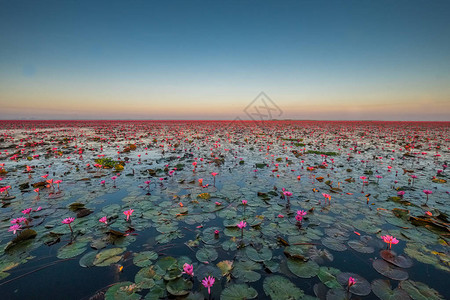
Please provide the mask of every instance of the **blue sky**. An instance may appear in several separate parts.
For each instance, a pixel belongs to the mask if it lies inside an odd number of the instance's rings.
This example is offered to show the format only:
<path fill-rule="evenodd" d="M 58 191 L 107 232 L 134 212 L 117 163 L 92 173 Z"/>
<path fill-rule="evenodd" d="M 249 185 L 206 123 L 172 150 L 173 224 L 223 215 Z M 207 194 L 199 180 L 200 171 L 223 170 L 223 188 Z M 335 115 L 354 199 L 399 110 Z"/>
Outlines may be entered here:
<path fill-rule="evenodd" d="M 450 120 L 450 1 L 146 1 L 0 1 L 0 119 L 35 118 L 40 119 L 234 119 L 262 91 L 269 95 L 283 111 L 283 117 L 297 119 Z"/>

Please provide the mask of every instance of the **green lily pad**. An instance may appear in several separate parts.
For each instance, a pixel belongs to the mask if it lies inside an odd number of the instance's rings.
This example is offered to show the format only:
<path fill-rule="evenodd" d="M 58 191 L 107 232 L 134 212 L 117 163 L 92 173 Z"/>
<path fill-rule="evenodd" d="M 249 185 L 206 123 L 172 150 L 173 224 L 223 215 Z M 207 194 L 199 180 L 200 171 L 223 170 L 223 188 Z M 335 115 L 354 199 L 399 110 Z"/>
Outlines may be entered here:
<path fill-rule="evenodd" d="M 94 266 L 94 261 L 96 256 L 98 252 L 99 251 L 91 251 L 85 254 L 85 255 L 81 257 L 79 263 L 81 267 L 90 267 Z"/>
<path fill-rule="evenodd" d="M 193 286 L 193 284 L 191 280 L 189 280 L 185 279 L 181 277 L 174 280 L 169 281 L 166 286 L 167 291 L 171 294 L 177 296 L 188 295 Z"/>
<path fill-rule="evenodd" d="M 408 280 L 400 282 L 399 287 L 408 293 L 411 298 L 415 300 L 439 300 L 444 299 L 439 293 L 439 292 L 431 288 L 425 284 L 421 282 L 418 282 L 410 280 Z"/>
<path fill-rule="evenodd" d="M 247 257 L 256 262 L 261 262 L 270 260 L 272 257 L 272 251 L 269 249 L 265 247 L 260 250 L 259 251 L 252 247 L 246 247 L 246 253 Z"/>
<path fill-rule="evenodd" d="M 259 270 L 261 269 L 261 265 L 257 263 L 250 260 L 246 261 L 239 261 L 234 264 L 234 267 L 232 271 L 232 275 L 235 277 L 247 282 L 253 282 L 258 281 L 261 277 L 261 275 L 255 270 Z"/>
<path fill-rule="evenodd" d="M 114 263 L 117 263 L 122 257 L 122 255 L 118 255 L 124 252 L 126 250 L 123 248 L 110 248 L 112 249 L 107 249 L 102 251 L 97 254 L 94 261 L 94 265 L 97 266 L 108 266 Z"/>
<path fill-rule="evenodd" d="M 205 247 L 200 249 L 196 252 L 196 258 L 201 262 L 210 262 L 214 261 L 218 258 L 218 254 L 216 250 L 213 248 L 209 248 Z"/>
<path fill-rule="evenodd" d="M 156 252 L 152 251 L 145 251 L 135 255 L 134 259 L 133 257 L 133 262 L 136 266 L 140 267 L 144 267 L 149 266 L 152 264 L 152 260 L 156 260 L 158 258 L 158 254 Z"/>
<path fill-rule="evenodd" d="M 220 300 L 239 300 L 252 299 L 256 298 L 258 294 L 256 290 L 254 288 L 250 287 L 246 284 L 233 284 L 223 290 L 220 296 Z"/>
<path fill-rule="evenodd" d="M 376 270 L 381 274 L 391 279 L 396 280 L 405 280 L 409 277 L 407 272 L 398 268 L 395 266 L 381 259 L 375 259 L 372 264 L 375 269 Z"/>
<path fill-rule="evenodd" d="M 403 300 L 407 300 L 411 298 L 408 295 L 408 293 L 401 289 L 397 288 L 393 290 L 391 289 L 391 285 L 389 281 L 390 280 L 386 280 L 379 279 L 372 281 L 371 287 L 373 292 L 376 296 L 382 300 L 396 300 L 398 299 Z"/>
<path fill-rule="evenodd" d="M 360 296 L 365 296 L 370 294 L 371 290 L 371 286 L 369 282 L 363 277 L 357 274 L 344 272 L 345 273 L 341 273 L 336 276 L 337 281 L 344 287 L 347 287 L 349 277 L 353 277 L 355 279 L 356 283 L 350 287 L 349 291 L 354 294 Z"/>
<path fill-rule="evenodd" d="M 58 249 L 57 256 L 57 257 L 61 259 L 65 259 L 75 257 L 87 250 L 87 243 L 75 242 L 71 243 L 73 244 L 69 244 L 62 247 Z"/>
<path fill-rule="evenodd" d="M 311 260 L 305 262 L 301 260 L 292 258 L 288 258 L 287 261 L 287 265 L 290 271 L 297 276 L 303 278 L 311 278 L 319 274 L 319 265 L 315 262 Z"/>
<path fill-rule="evenodd" d="M 327 286 L 327 287 L 332 289 L 335 288 L 340 288 L 341 284 L 337 281 L 335 275 L 336 275 L 342 272 L 338 269 L 330 267 L 326 267 L 322 266 L 319 271 L 318 276 L 322 283 Z"/>
<path fill-rule="evenodd" d="M 137 287 L 134 283 L 127 281 L 126 282 L 122 282 L 115 284 L 108 289 L 105 294 L 105 300 L 138 300 L 142 297 L 140 295 L 135 293 Z"/>
<path fill-rule="evenodd" d="M 411 259 L 407 257 L 400 255 L 396 255 L 395 251 L 387 250 L 381 250 L 380 255 L 383 259 L 392 264 L 401 268 L 408 268 L 412 267 L 413 263 Z"/>
<path fill-rule="evenodd" d="M 270 297 L 274 300 L 296 300 L 302 298 L 304 294 L 304 292 L 293 284 L 290 280 L 282 276 L 278 275 L 274 275 L 272 276 L 266 277 L 263 283 L 263 288 L 266 295 Z"/>

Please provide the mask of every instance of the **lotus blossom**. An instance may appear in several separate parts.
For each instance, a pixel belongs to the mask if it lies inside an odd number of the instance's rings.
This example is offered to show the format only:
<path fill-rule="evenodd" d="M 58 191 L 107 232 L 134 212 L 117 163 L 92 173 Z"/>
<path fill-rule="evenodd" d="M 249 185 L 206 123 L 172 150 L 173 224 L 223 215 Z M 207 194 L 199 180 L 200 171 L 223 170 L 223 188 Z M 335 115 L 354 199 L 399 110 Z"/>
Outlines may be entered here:
<path fill-rule="evenodd" d="M 22 210 L 22 213 L 28 215 L 32 212 L 32 208 L 29 208 Z"/>
<path fill-rule="evenodd" d="M 431 190 L 423 190 L 423 191 L 427 196 L 427 201 L 428 203 L 429 195 L 433 193 L 432 192 Z"/>
<path fill-rule="evenodd" d="M 391 245 L 394 244 L 398 244 L 399 242 L 400 241 L 396 239 L 396 238 L 392 236 L 387 235 L 385 236 L 381 236 L 381 238 L 382 238 L 384 242 L 389 244 L 389 249 L 391 249 Z"/>
<path fill-rule="evenodd" d="M 190 265 L 186 263 L 183 266 L 183 272 L 181 273 L 186 274 L 192 276 L 194 276 L 193 265 Z"/>
<path fill-rule="evenodd" d="M 131 216 L 134 211 L 133 209 L 129 209 L 129 210 L 123 212 L 127 217 L 126 221 L 129 221 L 130 216 Z"/>
<path fill-rule="evenodd" d="M 101 218 L 100 217 L 99 222 L 106 224 L 105 225 L 109 224 L 107 222 L 107 217 L 105 216 Z"/>
<path fill-rule="evenodd" d="M 65 224 L 71 224 L 74 220 L 75 219 L 70 217 L 68 218 L 63 219 L 62 223 Z"/>
<path fill-rule="evenodd" d="M 207 276 L 209 277 L 205 277 L 202 281 L 203 286 L 206 288 L 208 288 L 208 294 L 211 294 L 210 289 L 213 285 L 215 281 L 215 278 L 211 276 Z"/>
<path fill-rule="evenodd" d="M 247 205 L 248 201 L 246 200 L 242 200 L 242 203 L 244 206 Z"/>
<path fill-rule="evenodd" d="M 397 194 L 398 196 L 403 197 L 405 193 L 404 191 L 398 191 Z"/>
<path fill-rule="evenodd" d="M 351 277 L 349 277 L 348 282 L 347 290 L 349 290 L 350 287 L 356 284 L 356 282 L 355 278 Z"/>
<path fill-rule="evenodd" d="M 10 226 L 8 230 L 9 232 L 13 232 L 13 234 L 16 234 L 17 231 L 21 230 L 21 225 L 17 224 L 13 224 L 15 225 Z"/>
<path fill-rule="evenodd" d="M 73 233 L 73 231 L 71 227 L 71 224 L 74 220 L 74 218 L 68 217 L 70 218 L 65 218 L 62 222 L 63 224 L 67 224 L 69 226 L 69 230 L 70 228 L 72 235 Z"/>
<path fill-rule="evenodd" d="M 246 227 L 247 225 L 248 224 L 244 221 L 242 221 L 237 224 L 238 228 L 242 229 Z"/>

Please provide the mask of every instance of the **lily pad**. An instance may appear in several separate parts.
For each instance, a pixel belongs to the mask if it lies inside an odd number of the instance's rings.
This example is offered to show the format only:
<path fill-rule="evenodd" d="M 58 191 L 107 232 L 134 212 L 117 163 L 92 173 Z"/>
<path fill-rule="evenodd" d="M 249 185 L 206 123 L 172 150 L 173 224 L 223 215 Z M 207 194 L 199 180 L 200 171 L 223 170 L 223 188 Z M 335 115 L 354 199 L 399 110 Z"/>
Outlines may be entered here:
<path fill-rule="evenodd" d="M 269 260 L 272 258 L 272 251 L 269 249 L 265 247 L 259 250 L 254 249 L 256 248 L 250 247 L 246 247 L 246 253 L 247 257 L 256 262 L 261 262 Z"/>
<path fill-rule="evenodd" d="M 319 274 L 319 265 L 315 262 L 311 260 L 305 262 L 301 260 L 292 258 L 288 258 L 287 261 L 287 265 L 290 271 L 297 276 L 303 278 L 311 278 Z"/>
<path fill-rule="evenodd" d="M 105 300 L 138 300 L 142 297 L 141 296 L 135 293 L 137 287 L 134 283 L 127 281 L 126 282 L 122 282 L 115 284 L 109 288 L 105 294 Z"/>
<path fill-rule="evenodd" d="M 405 280 L 407 281 L 402 281 L 399 285 L 399 287 L 406 291 L 412 299 L 417 300 L 439 300 L 444 299 L 439 293 L 439 292 L 431 288 L 427 285 L 421 282 L 418 282 L 410 280 Z"/>
<path fill-rule="evenodd" d="M 193 284 L 191 280 L 189 280 L 185 279 L 181 277 L 174 280 L 169 281 L 166 286 L 167 291 L 171 294 L 177 296 L 188 295 L 193 286 Z"/>
<path fill-rule="evenodd" d="M 233 284 L 223 290 L 220 296 L 220 300 L 239 300 L 252 299 L 256 298 L 258 294 L 256 290 L 254 288 L 250 287 L 246 284 Z"/>
<path fill-rule="evenodd" d="M 408 293 L 401 289 L 397 288 L 393 290 L 391 289 L 391 285 L 389 281 L 390 280 L 386 280 L 378 279 L 373 281 L 371 285 L 373 293 L 379 298 L 382 300 L 407 300 L 411 298 L 408 295 Z"/>
<path fill-rule="evenodd" d="M 304 294 L 304 292 L 293 284 L 290 280 L 282 276 L 278 275 L 274 275 L 272 276 L 266 277 L 263 283 L 263 288 L 266 295 L 270 297 L 274 300 L 296 300 L 302 298 Z"/>
<path fill-rule="evenodd" d="M 380 255 L 383 259 L 392 264 L 398 267 L 403 268 L 408 268 L 412 267 L 413 263 L 411 259 L 407 257 L 400 255 L 396 255 L 395 251 L 387 250 L 381 250 Z"/>
<path fill-rule="evenodd" d="M 232 275 L 244 281 L 249 282 L 253 282 L 258 281 L 261 277 L 261 275 L 255 270 L 260 270 L 261 268 L 260 264 L 257 263 L 250 260 L 246 261 L 239 261 L 234 264 L 234 267 L 232 271 Z"/>
<path fill-rule="evenodd" d="M 341 273 L 336 276 L 337 281 L 343 286 L 345 287 L 348 285 L 348 281 L 349 277 L 353 277 L 354 278 L 356 282 L 355 284 L 351 286 L 349 291 L 354 294 L 360 296 L 364 296 L 369 295 L 371 291 L 371 287 L 369 282 L 363 277 L 357 274 L 344 272 L 345 273 Z"/>
<path fill-rule="evenodd" d="M 156 260 L 158 258 L 158 254 L 156 252 L 152 251 L 145 251 L 135 255 L 134 259 L 133 257 L 133 262 L 136 266 L 140 267 L 144 267 L 149 266 L 152 264 L 152 260 Z"/>
<path fill-rule="evenodd" d="M 214 261 L 218 258 L 218 254 L 216 250 L 213 248 L 209 248 L 205 247 L 200 249 L 196 252 L 196 258 L 201 262 L 210 262 Z"/>
<path fill-rule="evenodd" d="M 381 259 L 375 259 L 372 264 L 375 269 L 376 270 L 381 274 L 391 279 L 396 280 L 405 280 L 409 277 L 407 272 L 398 268 L 395 266 Z"/>
<path fill-rule="evenodd" d="M 107 249 L 102 251 L 97 254 L 94 261 L 94 265 L 97 266 L 108 266 L 114 263 L 117 263 L 122 257 L 122 255 L 118 255 L 124 252 L 126 250 L 123 248 L 110 248 L 112 249 Z"/>
<path fill-rule="evenodd" d="M 87 243 L 75 242 L 72 243 L 64 246 L 58 249 L 57 257 L 61 259 L 65 259 L 75 257 L 87 250 Z"/>

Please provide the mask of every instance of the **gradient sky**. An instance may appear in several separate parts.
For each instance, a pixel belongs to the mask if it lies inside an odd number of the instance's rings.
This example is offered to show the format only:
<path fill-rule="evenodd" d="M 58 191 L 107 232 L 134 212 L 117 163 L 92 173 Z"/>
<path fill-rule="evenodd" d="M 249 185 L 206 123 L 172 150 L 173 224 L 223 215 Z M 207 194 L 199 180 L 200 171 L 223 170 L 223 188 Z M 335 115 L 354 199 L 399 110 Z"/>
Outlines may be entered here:
<path fill-rule="evenodd" d="M 243 110 L 262 90 L 283 110 L 281 118 L 302 119 L 450 120 L 450 1 L 185 1 L 38 1 L 0 1 L 0 119 L 222 119 L 247 118 Z"/>

